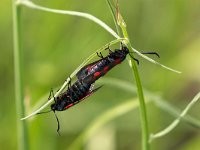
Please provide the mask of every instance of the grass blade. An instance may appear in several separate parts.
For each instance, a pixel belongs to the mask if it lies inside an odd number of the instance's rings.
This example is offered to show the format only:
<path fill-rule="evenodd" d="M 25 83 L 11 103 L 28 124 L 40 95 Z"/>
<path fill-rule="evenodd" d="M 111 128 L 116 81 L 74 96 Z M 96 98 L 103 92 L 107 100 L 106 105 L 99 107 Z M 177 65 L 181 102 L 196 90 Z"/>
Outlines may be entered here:
<path fill-rule="evenodd" d="M 96 23 L 100 26 L 104 28 L 106 30 L 112 35 L 116 38 L 118 39 L 120 38 L 117 34 L 117 33 L 112 30 L 109 26 L 99 19 L 90 14 L 81 12 L 74 11 L 60 10 L 48 8 L 37 5 L 32 2 L 28 0 L 23 0 L 18 3 L 21 4 L 30 8 L 35 9 L 36 9 L 49 12 L 60 14 L 63 14 L 77 16 L 82 17 L 90 20 Z"/>
<path fill-rule="evenodd" d="M 150 138 L 150 142 L 151 142 L 157 138 L 159 138 L 163 136 L 164 136 L 169 133 L 179 124 L 181 120 L 187 113 L 191 108 L 200 98 L 200 91 L 193 99 L 186 107 L 182 112 L 178 118 L 173 121 L 170 125 L 163 130 L 155 134 L 151 134 Z"/>
<path fill-rule="evenodd" d="M 15 101 L 16 109 L 17 132 L 18 138 L 17 136 L 18 148 L 20 150 L 27 150 L 29 149 L 28 140 L 28 134 L 26 122 L 22 122 L 21 123 L 20 118 L 24 116 L 25 112 L 24 101 L 24 95 L 23 76 L 23 72 L 22 53 L 22 46 L 21 41 L 22 43 L 21 30 L 21 8 L 18 4 L 17 6 L 16 0 L 14 0 L 12 1 L 13 13 L 13 42 L 14 48 L 13 46 L 14 54 L 14 64 L 15 90 L 15 95 L 16 103 Z"/>

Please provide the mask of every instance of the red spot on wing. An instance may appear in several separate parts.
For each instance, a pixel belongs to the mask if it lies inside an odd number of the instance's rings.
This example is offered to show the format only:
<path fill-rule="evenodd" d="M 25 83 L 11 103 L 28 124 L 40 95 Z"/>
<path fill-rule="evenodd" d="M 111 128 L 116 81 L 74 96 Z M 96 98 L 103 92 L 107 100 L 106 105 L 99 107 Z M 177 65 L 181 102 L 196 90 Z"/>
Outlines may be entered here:
<path fill-rule="evenodd" d="M 75 104 L 72 103 L 68 105 L 64 108 L 67 109 L 73 106 Z"/>
<path fill-rule="evenodd" d="M 116 65 L 117 64 L 121 63 L 121 59 L 119 58 L 115 60 Z"/>
<path fill-rule="evenodd" d="M 97 65 L 95 64 L 91 65 L 87 67 L 88 72 L 89 72 Z"/>
<path fill-rule="evenodd" d="M 97 77 L 102 73 L 98 72 L 95 72 L 94 75 L 96 77 Z"/>
<path fill-rule="evenodd" d="M 93 90 L 88 92 L 82 97 L 77 101 L 66 106 L 65 109 L 67 109 L 78 103 L 83 100 L 90 96 L 95 92 L 103 86 L 101 86 Z"/>
<path fill-rule="evenodd" d="M 106 70 L 106 73 L 109 69 L 109 67 L 107 65 L 104 69 L 105 72 Z"/>
<path fill-rule="evenodd" d="M 103 69 L 105 75 L 108 71 L 109 70 L 109 66 L 104 67 L 104 71 Z"/>

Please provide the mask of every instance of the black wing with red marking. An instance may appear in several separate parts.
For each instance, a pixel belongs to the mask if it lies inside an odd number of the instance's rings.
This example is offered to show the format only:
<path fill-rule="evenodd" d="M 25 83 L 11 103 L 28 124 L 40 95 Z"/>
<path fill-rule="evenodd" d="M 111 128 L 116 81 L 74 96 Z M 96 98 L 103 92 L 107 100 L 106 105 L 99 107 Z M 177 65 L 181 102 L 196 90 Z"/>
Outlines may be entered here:
<path fill-rule="evenodd" d="M 91 70 L 101 61 L 105 59 L 106 58 L 101 58 L 103 59 L 100 59 L 83 67 L 80 69 L 76 75 L 76 76 L 78 79 L 82 79 L 89 75 L 90 71 Z"/>
<path fill-rule="evenodd" d="M 77 101 L 73 103 L 69 104 L 66 106 L 65 106 L 64 110 L 65 110 L 73 106 L 83 100 L 90 96 L 95 92 L 102 87 L 102 85 L 93 90 L 90 89 L 90 91 L 86 93 L 87 94 L 82 97 Z"/>

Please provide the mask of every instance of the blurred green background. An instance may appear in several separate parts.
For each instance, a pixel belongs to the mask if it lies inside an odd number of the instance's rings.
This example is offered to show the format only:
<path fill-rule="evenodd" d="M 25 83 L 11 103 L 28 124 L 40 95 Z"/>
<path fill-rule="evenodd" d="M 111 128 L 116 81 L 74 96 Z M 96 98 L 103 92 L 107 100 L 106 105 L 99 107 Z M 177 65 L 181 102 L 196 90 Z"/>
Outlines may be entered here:
<path fill-rule="evenodd" d="M 143 86 L 156 95 L 160 95 L 169 102 L 181 110 L 185 107 L 200 89 L 200 0 L 131 0 L 133 1 L 124 0 L 119 2 L 121 12 L 126 22 L 132 45 L 137 49 L 143 51 L 155 51 L 159 53 L 161 57 L 158 61 L 166 65 L 184 72 L 181 74 L 176 74 L 146 61 L 143 58 L 137 57 L 140 61 L 139 70 Z M 55 91 L 76 68 L 81 63 L 93 52 L 110 41 L 115 39 L 109 33 L 94 23 L 85 19 L 76 17 L 45 12 L 23 7 L 23 36 L 24 58 L 24 78 L 26 107 L 29 111 L 39 100 L 42 96 L 46 95 L 42 102 L 43 104 L 47 99 L 50 88 L 54 88 Z M 105 84 L 103 88 L 83 102 L 78 105 L 58 114 L 61 125 L 61 136 L 58 136 L 56 132 L 57 125 L 53 113 L 43 115 L 34 117 L 28 121 L 29 131 L 30 150 L 37 150 L 43 149 L 54 150 L 65 150 L 93 120 L 105 111 L 126 101 L 126 100 L 136 96 L 120 89 Z M 16 130 L 16 121 L 14 91 L 13 52 L 12 25 L 12 8 L 11 1 L 1 0 L 0 11 L 0 47 L 1 51 L 0 68 L 0 98 L 0 150 L 13 150 L 17 149 Z M 86 150 L 99 150 L 104 149 L 115 150 L 123 150 L 140 149 L 141 136 L 139 110 L 136 109 L 110 122 L 99 131 L 83 148 Z M 151 146 L 155 150 L 199 150 L 200 144 L 200 135 L 199 129 L 193 127 L 183 122 L 172 132 L 166 136 L 153 142 Z M 34 3 L 44 6 L 57 9 L 80 11 L 89 13 L 99 18 L 114 29 L 115 27 L 109 10 L 105 1 L 98 1 L 80 0 L 76 1 L 70 0 L 53 1 L 35 0 Z M 175 119 L 167 113 L 161 110 L 152 104 L 148 104 L 148 116 L 150 131 L 155 132 L 161 130 Z M 132 73 L 126 61 L 119 66 L 110 71 L 106 76 L 120 79 L 128 82 L 133 83 Z M 199 114 L 199 110 L 200 104 L 198 103 L 190 110 L 190 115 L 200 119 Z"/>

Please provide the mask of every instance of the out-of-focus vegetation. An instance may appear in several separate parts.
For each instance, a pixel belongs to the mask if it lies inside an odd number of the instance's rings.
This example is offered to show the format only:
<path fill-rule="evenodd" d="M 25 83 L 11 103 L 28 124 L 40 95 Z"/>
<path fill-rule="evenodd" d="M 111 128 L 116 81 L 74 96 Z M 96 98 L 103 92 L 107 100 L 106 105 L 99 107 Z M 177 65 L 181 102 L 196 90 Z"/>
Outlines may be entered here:
<path fill-rule="evenodd" d="M 144 88 L 152 92 L 156 95 L 159 95 L 178 108 L 183 109 L 190 101 L 200 89 L 200 62 L 199 58 L 200 54 L 200 0 L 174 0 L 162 1 L 155 0 L 131 1 L 125 0 L 119 2 L 121 12 L 126 22 L 132 45 L 137 49 L 143 51 L 155 51 L 159 53 L 161 57 L 159 61 L 163 64 L 173 67 L 183 72 L 182 74 L 176 74 L 150 63 L 139 57 L 140 65 L 138 66 L 142 82 Z M 47 99 L 50 88 L 53 87 L 55 91 L 77 66 L 87 58 L 92 53 L 106 43 L 115 39 L 103 29 L 90 21 L 81 18 L 44 12 L 23 7 L 23 37 L 24 59 L 24 76 L 26 109 L 30 110 L 45 93 Z M 67 149 L 70 144 L 83 132 L 94 119 L 104 112 L 135 96 L 135 95 L 117 88 L 105 84 L 102 89 L 97 92 L 86 100 L 64 112 L 57 113 L 60 119 L 61 127 L 61 136 L 57 136 L 56 129 L 57 125 L 53 113 L 46 114 L 34 117 L 28 121 L 30 142 L 30 147 L 32 150 L 45 149 L 51 150 L 58 149 Z M 17 148 L 14 91 L 12 32 L 12 20 L 11 1 L 2 0 L 0 7 L 0 46 L 1 50 L 0 69 L 1 96 L 0 107 L 0 149 L 12 150 Z M 120 149 L 118 150 L 140 149 L 140 128 L 139 111 L 136 109 L 110 122 L 100 130 L 96 134 L 83 148 L 89 150 L 108 149 Z M 166 136 L 151 143 L 152 149 L 159 150 L 166 150 L 170 149 L 179 150 L 199 150 L 200 144 L 199 142 L 200 138 L 199 130 L 183 122 L 175 130 Z M 58 9 L 80 11 L 89 13 L 101 19 L 110 26 L 115 29 L 112 17 L 105 1 L 45 1 L 39 0 L 34 2 L 43 6 Z M 175 119 L 172 116 L 156 107 L 152 102 L 147 105 L 148 111 L 148 119 L 151 132 L 159 131 L 165 127 Z M 106 75 L 106 77 L 113 77 L 133 83 L 132 74 L 127 62 L 123 62 L 121 65 L 115 68 Z M 190 115 L 200 119 L 199 114 L 199 109 L 200 105 L 198 102 L 194 108 L 190 111 Z"/>

